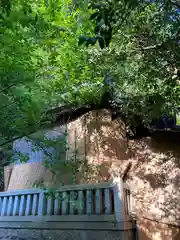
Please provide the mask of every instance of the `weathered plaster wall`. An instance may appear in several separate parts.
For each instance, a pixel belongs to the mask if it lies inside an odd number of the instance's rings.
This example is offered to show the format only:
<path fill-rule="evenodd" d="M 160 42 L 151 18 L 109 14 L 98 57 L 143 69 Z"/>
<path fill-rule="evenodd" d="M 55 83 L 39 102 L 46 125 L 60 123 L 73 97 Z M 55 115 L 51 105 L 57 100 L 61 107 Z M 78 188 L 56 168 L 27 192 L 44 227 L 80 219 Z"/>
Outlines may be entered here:
<path fill-rule="evenodd" d="M 46 146 L 44 150 L 40 145 L 38 149 L 34 149 L 35 145 L 32 143 L 34 142 L 29 140 L 29 141 L 25 138 L 21 138 L 23 139 L 19 139 L 13 142 L 13 149 L 15 152 L 19 152 L 28 156 L 28 158 L 27 162 L 30 163 L 39 163 L 43 162 L 46 157 L 45 152 L 47 152 L 52 153 L 52 149 L 48 148 L 48 146 Z M 64 134 L 66 127 L 67 126 L 62 126 L 60 127 L 55 127 L 52 129 L 42 130 L 35 133 L 31 135 L 31 138 L 39 139 L 40 140 L 43 136 L 46 140 L 48 139 L 50 140 L 57 139 L 60 137 L 64 138 Z M 21 163 L 19 159 L 19 154 L 14 154 L 14 164 L 16 165 Z"/>
<path fill-rule="evenodd" d="M 56 183 L 53 175 L 52 172 L 45 168 L 45 166 L 41 163 L 32 163 L 34 164 L 28 163 L 23 164 L 15 165 L 12 170 L 11 175 L 8 186 L 7 190 L 16 190 L 27 189 L 35 187 L 36 184 L 43 184 L 48 187 L 48 186 L 52 186 L 51 183 L 55 185 L 55 183 Z M 9 167 L 5 167 L 5 172 L 7 172 Z"/>
<path fill-rule="evenodd" d="M 144 219 L 140 217 L 137 222 L 138 236 L 139 237 L 138 240 L 179 240 L 180 238 L 180 228 L 165 224 L 159 223 L 158 222 L 145 219 Z"/>
<path fill-rule="evenodd" d="M 134 213 L 141 219 L 140 224 L 140 228 L 143 233 L 140 239 L 163 239 L 167 240 L 174 239 L 180 239 L 179 231 L 180 223 L 180 170 L 180 161 L 179 134 L 175 133 L 157 132 L 153 138 L 146 138 L 139 140 L 129 142 L 129 150 L 131 153 L 131 158 L 133 166 L 129 174 L 128 182 L 131 186 L 135 202 L 134 203 Z M 178 226 L 173 229 L 170 224 Z M 147 218 L 155 221 L 148 221 Z M 160 224 L 161 222 L 167 224 Z M 144 238 L 146 234 L 147 238 Z"/>
<path fill-rule="evenodd" d="M 140 239 L 144 240 L 148 239 L 159 240 L 164 240 L 179 239 L 175 235 L 179 232 L 178 226 L 172 231 L 170 226 L 164 225 L 157 225 L 156 221 L 180 226 L 180 147 L 180 141 L 179 134 L 175 134 L 159 133 L 155 134 L 154 138 L 146 138 L 139 140 L 131 141 L 127 141 L 125 134 L 124 124 L 119 119 L 112 122 L 109 111 L 94 111 L 83 116 L 77 120 L 68 124 L 68 145 L 71 147 L 66 156 L 67 160 L 78 162 L 78 160 L 83 160 L 76 171 L 76 183 L 89 182 L 97 182 L 109 180 L 123 171 L 130 161 L 132 164 L 132 168 L 129 173 L 127 182 L 130 184 L 135 201 L 134 208 L 134 213 L 141 218 L 140 230 L 144 229 Z M 65 184 L 70 183 L 67 179 L 70 175 L 70 171 L 64 175 L 60 174 Z M 143 217 L 153 220 L 147 224 Z M 27 178 L 31 175 L 26 174 Z M 50 180 L 51 184 L 54 180 Z"/>
<path fill-rule="evenodd" d="M 119 120 L 111 121 L 111 117 L 110 112 L 106 110 L 100 111 L 94 111 L 89 113 L 77 120 L 68 124 L 68 132 L 70 133 L 68 136 L 68 142 L 71 147 L 70 154 L 76 150 L 76 156 L 70 159 L 78 162 L 78 160 L 83 160 L 83 161 L 79 169 L 79 173 L 77 175 L 77 182 L 94 182 L 107 181 L 112 179 L 121 173 L 124 167 L 119 166 L 120 160 L 126 165 L 129 159 L 128 149 L 128 145 L 125 136 L 125 127 L 123 123 Z M 69 158 L 69 152 L 68 155 Z"/>
<path fill-rule="evenodd" d="M 179 203 L 180 195 L 180 150 L 179 145 L 172 143 L 171 139 L 166 137 L 168 136 L 164 133 L 158 133 L 153 139 L 149 138 L 143 139 L 139 141 L 130 142 L 129 146 L 132 152 L 132 157 L 133 167 L 131 170 L 129 181 L 133 190 L 136 201 L 136 207 L 135 211 L 144 216 L 169 223 L 180 224 L 180 201 Z"/>
<path fill-rule="evenodd" d="M 86 117 L 84 133 L 84 139 L 86 148 L 84 153 L 87 164 L 98 165 L 102 166 L 104 178 L 104 180 L 112 179 L 117 174 L 122 173 L 122 172 L 130 161 L 132 163 L 132 167 L 128 175 L 128 180 L 127 181 L 131 187 L 134 199 L 134 214 L 142 220 L 139 223 L 140 239 L 145 240 L 145 236 L 149 239 L 158 240 L 163 239 L 167 240 L 174 239 L 180 239 L 179 235 L 178 235 L 180 223 L 180 160 L 180 134 L 174 133 L 159 132 L 154 135 L 153 138 L 144 138 L 140 140 L 127 141 L 124 126 L 120 119 L 116 120 L 112 122 L 110 114 L 108 111 L 101 111 L 97 113 L 93 112 L 88 114 Z M 70 124 L 72 130 L 77 128 L 77 133 L 79 128 L 75 121 Z M 102 175 L 97 171 L 93 178 L 99 179 Z M 150 218 L 149 222 L 143 218 Z M 170 224 L 178 226 L 173 228 Z M 167 224 L 158 223 L 163 222 Z M 81 119 L 77 120 L 81 122 Z M 80 178 L 82 182 L 82 176 Z"/>
<path fill-rule="evenodd" d="M 58 187 L 62 184 L 85 183 L 96 183 L 110 180 L 120 173 L 120 168 L 118 163 L 120 163 L 120 159 L 126 164 L 129 157 L 127 151 L 127 142 L 124 141 L 125 135 L 124 126 L 122 122 L 116 120 L 112 123 L 109 111 L 91 112 L 72 122 L 67 125 L 68 134 L 67 141 L 68 150 L 66 156 L 58 161 L 56 169 L 56 173 L 51 173 L 49 169 L 47 170 L 42 163 L 42 154 L 36 153 L 31 154 L 31 145 L 25 144 L 23 141 L 22 150 L 24 151 L 24 145 L 27 145 L 25 150 L 30 153 L 30 162 L 23 164 L 15 165 L 12 170 L 10 180 L 9 177 L 9 166 L 5 168 L 5 175 L 6 189 L 9 190 L 13 190 L 31 188 L 37 183 L 43 184 L 50 187 L 54 186 Z M 76 168 L 67 168 L 62 165 L 65 160 L 70 163 L 75 163 Z M 18 142 L 17 149 L 21 149 L 20 141 Z M 61 127 L 55 129 L 59 132 L 62 132 Z M 34 158 L 35 162 L 31 162 Z M 41 158 L 38 160 L 38 155 Z"/>
<path fill-rule="evenodd" d="M 58 170 L 54 173 L 49 169 L 44 166 L 43 163 L 24 163 L 22 164 L 16 165 L 13 167 L 11 173 L 10 171 L 10 167 L 9 166 L 5 167 L 4 171 L 6 175 L 7 179 L 5 178 L 6 182 L 9 179 L 8 186 L 9 187 L 5 188 L 6 191 L 13 190 L 19 190 L 28 189 L 36 187 L 40 186 L 39 185 L 47 187 L 52 187 L 57 188 L 65 184 L 72 184 L 72 170 L 70 169 L 65 168 Z M 10 178 L 9 178 L 8 178 L 8 174 L 10 174 Z"/>

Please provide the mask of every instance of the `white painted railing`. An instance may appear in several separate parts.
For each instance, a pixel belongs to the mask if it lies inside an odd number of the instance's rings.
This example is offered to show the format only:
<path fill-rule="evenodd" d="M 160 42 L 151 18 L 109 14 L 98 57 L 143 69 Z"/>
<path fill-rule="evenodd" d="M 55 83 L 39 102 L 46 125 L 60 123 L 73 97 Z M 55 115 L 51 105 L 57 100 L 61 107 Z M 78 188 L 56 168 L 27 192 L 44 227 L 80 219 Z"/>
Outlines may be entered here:
<path fill-rule="evenodd" d="M 80 222 L 118 222 L 127 221 L 130 211 L 130 192 L 129 187 L 120 180 L 115 183 L 105 183 L 93 185 L 78 185 L 62 186 L 56 193 L 54 197 L 48 197 L 47 192 L 40 189 L 34 189 L 3 192 L 0 193 L 0 221 L 32 221 L 30 222 L 41 220 L 48 222 L 48 221 L 61 222 L 71 221 Z"/>

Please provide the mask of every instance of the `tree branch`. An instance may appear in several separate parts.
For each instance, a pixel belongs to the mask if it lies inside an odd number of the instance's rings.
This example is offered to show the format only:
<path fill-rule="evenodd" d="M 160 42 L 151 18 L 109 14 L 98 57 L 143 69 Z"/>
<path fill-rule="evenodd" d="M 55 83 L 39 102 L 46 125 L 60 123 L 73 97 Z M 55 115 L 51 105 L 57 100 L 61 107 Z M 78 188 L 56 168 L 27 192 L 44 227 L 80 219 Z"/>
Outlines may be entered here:
<path fill-rule="evenodd" d="M 17 137 L 16 137 L 6 141 L 7 142 L 5 142 L 1 144 L 0 143 L 0 147 L 2 147 L 17 140 L 26 136 L 22 135 Z"/>
<path fill-rule="evenodd" d="M 55 126 L 57 124 L 61 125 L 66 124 L 69 122 L 74 120 L 86 113 L 92 110 L 93 110 L 93 108 L 83 107 L 85 106 L 74 109 L 69 107 L 62 106 L 64 107 L 58 107 L 54 109 L 48 111 L 49 115 L 50 113 L 54 113 L 56 114 L 56 118 L 52 123 L 51 125 L 43 124 L 42 124 L 40 128 L 43 129 L 47 129 L 47 128 Z M 24 137 L 26 137 L 34 133 L 34 131 L 30 131 L 29 133 L 23 134 L 19 136 L 13 138 L 6 141 L 1 144 L 0 143 L 0 147 L 6 146 L 5 145 L 13 142 Z"/>
<path fill-rule="evenodd" d="M 13 83 L 9 85 L 8 86 L 3 88 L 3 89 L 0 90 L 0 93 L 2 93 L 7 90 L 10 90 L 8 89 L 14 86 L 16 86 L 22 83 L 23 82 L 17 82 L 19 83 L 15 82 L 17 83 Z"/>
<path fill-rule="evenodd" d="M 178 31 L 176 35 L 175 34 L 174 38 L 167 39 L 167 40 L 161 43 L 152 45 L 150 46 L 140 48 L 134 49 L 137 50 L 144 51 L 148 50 L 146 51 L 151 50 L 155 50 L 159 49 L 163 47 L 166 47 L 166 45 L 179 40 L 180 38 L 180 31 Z M 176 44 L 178 44 L 177 42 Z"/>
<path fill-rule="evenodd" d="M 177 7 L 180 8 L 180 4 L 179 3 L 175 1 L 169 0 L 171 4 L 172 4 Z"/>

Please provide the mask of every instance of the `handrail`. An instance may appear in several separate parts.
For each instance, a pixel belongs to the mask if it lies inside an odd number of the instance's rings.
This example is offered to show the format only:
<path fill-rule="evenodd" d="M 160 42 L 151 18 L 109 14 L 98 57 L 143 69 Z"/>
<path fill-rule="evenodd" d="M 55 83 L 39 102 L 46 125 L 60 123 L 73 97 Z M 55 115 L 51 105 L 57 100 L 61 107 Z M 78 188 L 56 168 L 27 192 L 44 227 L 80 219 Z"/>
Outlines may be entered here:
<path fill-rule="evenodd" d="M 117 184 L 112 182 L 106 182 L 98 184 L 88 184 L 70 185 L 62 186 L 55 191 L 59 192 L 70 191 L 89 190 L 92 190 L 106 188 L 112 188 Z M 21 195 L 34 194 L 42 192 L 42 191 L 45 192 L 47 191 L 42 189 L 36 188 L 31 188 L 33 189 L 17 190 L 2 192 L 0 192 L 0 197 L 5 196 L 12 196 Z M 124 183 L 123 184 L 123 188 L 130 190 L 130 188 L 128 184 Z"/>
<path fill-rule="evenodd" d="M 31 189 L 19 190 L 8 191 L 4 192 L 0 192 L 0 197 L 11 196 L 24 195 L 33 194 L 37 194 L 43 191 L 42 189 L 34 188 Z"/>
<path fill-rule="evenodd" d="M 62 186 L 58 189 L 56 190 L 59 192 L 65 191 L 82 190 L 92 190 L 106 188 L 110 188 L 114 187 L 114 184 L 116 183 L 110 182 L 103 182 L 105 183 L 95 184 L 87 184 L 71 185 Z"/>

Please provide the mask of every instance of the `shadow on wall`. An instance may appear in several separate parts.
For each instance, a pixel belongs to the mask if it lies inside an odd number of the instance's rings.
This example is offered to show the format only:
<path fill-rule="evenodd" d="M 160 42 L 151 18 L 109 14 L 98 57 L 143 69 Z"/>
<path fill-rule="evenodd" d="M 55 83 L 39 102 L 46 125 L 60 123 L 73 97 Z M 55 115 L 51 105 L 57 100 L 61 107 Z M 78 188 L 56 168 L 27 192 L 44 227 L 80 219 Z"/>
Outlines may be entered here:
<path fill-rule="evenodd" d="M 144 216 L 150 219 L 174 225 L 180 226 L 180 174 L 180 134 L 171 132 L 156 132 L 152 138 L 147 138 L 137 141 L 130 141 L 131 156 L 134 162 L 129 181 L 134 193 L 136 213 L 139 217 Z M 180 238 L 171 238 L 165 235 L 158 238 L 158 232 L 157 237 L 153 239 L 180 239 Z M 151 226 L 151 231 L 153 232 L 155 228 Z M 165 232 L 168 232 L 167 227 Z"/>
<path fill-rule="evenodd" d="M 157 132 L 152 138 L 146 138 L 127 142 L 123 123 L 119 120 L 111 121 L 111 116 L 109 111 L 93 111 L 68 124 L 68 143 L 70 147 L 68 154 L 67 161 L 73 163 L 76 168 L 71 168 L 66 171 L 62 168 L 60 168 L 56 178 L 57 187 L 63 184 L 82 183 L 95 183 L 103 181 L 109 181 L 114 177 L 122 173 L 129 161 L 131 161 L 133 166 L 129 174 L 128 182 L 131 186 L 133 192 L 133 196 L 135 200 L 134 210 L 135 214 L 143 219 L 143 216 L 150 219 L 173 224 L 180 225 L 180 160 L 180 137 L 178 133 Z M 159 232 L 155 231 L 155 227 L 148 230 L 151 234 L 147 235 L 145 229 L 149 227 L 145 222 L 141 222 L 141 230 L 151 239 L 159 239 L 166 240 L 174 239 L 169 236 L 165 238 L 158 237 Z M 50 185 L 54 180 L 49 179 L 47 184 Z M 18 182 L 17 177 L 15 177 L 15 182 Z M 26 172 L 21 169 L 21 173 Z M 164 232 L 169 230 L 165 228 Z M 38 177 L 41 174 L 37 173 Z M 152 223 L 148 225 L 153 226 Z M 75 180 L 73 178 L 75 174 Z M 23 180 L 21 178 L 19 182 Z M 27 174 L 25 177 L 28 178 Z"/>
<path fill-rule="evenodd" d="M 9 180 L 9 174 L 5 177 L 6 183 L 6 189 L 11 190 L 30 188 L 34 187 L 34 185 L 43 184 L 46 186 L 59 187 L 60 185 L 84 183 L 96 183 L 104 181 L 108 181 L 112 179 L 112 162 L 121 159 L 128 159 L 126 152 L 127 147 L 124 143 L 123 135 L 118 123 L 112 125 L 111 116 L 109 111 L 93 111 L 70 123 L 67 125 L 68 133 L 68 145 L 70 149 L 67 154 L 66 159 L 66 163 L 69 163 L 69 166 L 64 165 L 65 159 L 59 159 L 54 167 L 55 170 L 53 174 L 45 168 L 41 163 L 37 161 L 32 163 L 21 164 L 13 167 L 11 176 Z M 5 173 L 8 173 L 9 166 L 5 169 Z M 31 148 L 27 148 L 30 152 L 27 153 L 31 154 Z M 62 126 L 56 127 L 60 129 Z M 36 159 L 40 159 L 38 155 Z M 33 157 L 35 154 L 33 151 Z"/>
<path fill-rule="evenodd" d="M 141 218 L 139 221 L 139 231 L 142 236 L 142 240 L 150 239 L 157 240 L 169 240 L 173 239 L 176 240 L 180 238 L 176 237 L 178 231 L 178 227 L 173 231 L 165 225 L 159 225 L 154 221 L 149 221 L 142 220 L 143 216 L 150 219 L 168 223 L 175 224 L 180 226 L 180 170 L 180 133 L 158 132 L 154 134 L 153 138 L 146 138 L 127 142 L 123 123 L 119 120 L 111 121 L 111 114 L 107 111 L 93 111 L 68 124 L 68 144 L 70 148 L 67 155 L 67 161 L 73 163 L 75 167 L 66 170 L 61 167 L 57 172 L 55 177 L 51 178 L 48 173 L 48 182 L 44 181 L 48 186 L 52 185 L 56 182 L 57 187 L 63 184 L 82 183 L 95 183 L 103 181 L 109 181 L 114 177 L 122 173 L 129 161 L 131 161 L 133 166 L 129 174 L 128 182 L 131 186 L 133 192 L 133 196 L 135 200 L 134 210 L 135 214 Z M 37 172 L 37 181 L 42 176 L 41 172 L 35 165 L 33 171 L 29 175 L 22 169 L 16 173 L 25 177 L 27 183 L 26 188 L 32 188 L 29 185 L 29 176 L 33 173 Z M 18 182 L 22 182 L 22 177 L 18 179 L 15 174 L 14 182 L 17 183 L 12 186 L 12 190 L 16 190 Z"/>
<path fill-rule="evenodd" d="M 138 236 L 138 240 L 179 240 L 180 238 L 180 228 L 177 228 L 173 226 L 159 223 L 155 221 L 153 221 L 146 219 L 145 219 L 142 218 L 137 220 L 137 226 Z"/>
<path fill-rule="evenodd" d="M 128 160 L 129 158 L 128 154 L 127 153 L 127 144 L 124 124 L 119 120 L 114 120 L 112 123 L 110 113 L 107 111 L 101 111 L 97 112 L 91 112 L 91 115 L 90 115 L 86 117 L 87 121 L 86 120 L 87 132 L 86 136 L 87 140 L 87 144 L 89 143 L 92 145 L 90 149 L 90 154 L 92 154 L 94 150 L 100 158 L 99 160 L 105 161 L 120 160 Z"/>
<path fill-rule="evenodd" d="M 79 120 L 72 123 L 71 133 L 76 129 L 77 138 L 72 136 L 71 140 L 76 139 L 75 145 L 82 155 L 85 160 L 83 165 L 78 174 L 78 182 L 97 182 L 110 180 L 115 176 L 121 174 L 130 160 L 133 166 L 130 172 L 128 182 L 131 186 L 135 200 L 134 213 L 143 219 L 143 216 L 152 220 L 156 220 L 159 222 L 164 222 L 170 224 L 180 224 L 180 203 L 179 205 L 180 193 L 179 179 L 180 173 L 179 160 L 180 152 L 177 141 L 180 137 L 176 136 L 176 141 L 173 133 L 157 133 L 152 138 L 145 138 L 138 141 L 136 140 L 127 143 L 124 127 L 120 121 L 116 120 L 112 122 L 108 111 L 94 111 L 84 116 Z M 164 238 L 158 236 L 164 235 L 169 229 L 169 235 L 171 230 L 167 226 L 163 231 L 163 225 L 161 233 L 159 226 L 155 231 L 155 227 L 150 229 L 151 234 L 147 235 L 145 230 L 148 225 L 141 222 L 141 235 L 146 234 L 148 239 L 165 239 L 169 240 L 173 238 L 168 235 Z M 141 237 L 142 240 L 146 238 Z M 99 170 L 101 168 L 101 174 Z"/>
<path fill-rule="evenodd" d="M 159 222 L 163 222 L 180 225 L 180 206 L 179 202 L 180 196 L 180 184 L 179 180 L 180 176 L 180 152 L 179 145 L 180 138 L 178 134 L 161 132 L 154 135 L 153 138 L 145 138 L 138 141 L 136 140 L 127 142 L 123 123 L 119 120 L 111 121 L 111 114 L 107 111 L 94 111 L 83 116 L 79 119 L 69 124 L 69 142 L 72 152 L 77 152 L 74 158 L 75 161 L 82 160 L 80 165 L 76 172 L 76 183 L 94 183 L 102 181 L 108 181 L 117 175 L 121 174 L 126 165 L 131 161 L 133 165 L 128 181 L 133 191 L 135 202 L 134 212 L 142 219 L 139 222 L 139 233 L 142 240 L 150 239 L 157 240 L 178 240 L 178 228 L 172 228 L 164 224 L 159 224 L 154 221 L 148 221 L 142 220 L 144 216 L 152 220 L 156 220 Z"/>
<path fill-rule="evenodd" d="M 79 119 L 73 122 L 68 125 L 68 143 L 71 147 L 70 152 L 78 151 L 75 157 L 75 162 L 80 160 L 82 164 L 77 174 L 78 182 L 91 182 L 93 183 L 103 181 L 108 181 L 121 174 L 129 160 L 128 149 L 128 145 L 126 139 L 125 131 L 125 127 L 123 123 L 117 120 L 112 122 L 110 112 L 106 110 L 99 111 L 93 111 L 83 116 Z M 68 155 L 68 159 L 73 154 L 69 152 Z"/>

